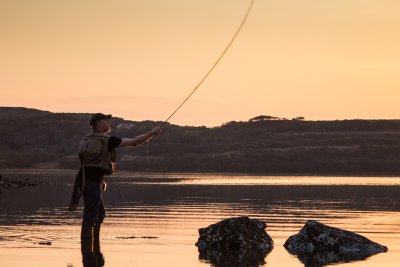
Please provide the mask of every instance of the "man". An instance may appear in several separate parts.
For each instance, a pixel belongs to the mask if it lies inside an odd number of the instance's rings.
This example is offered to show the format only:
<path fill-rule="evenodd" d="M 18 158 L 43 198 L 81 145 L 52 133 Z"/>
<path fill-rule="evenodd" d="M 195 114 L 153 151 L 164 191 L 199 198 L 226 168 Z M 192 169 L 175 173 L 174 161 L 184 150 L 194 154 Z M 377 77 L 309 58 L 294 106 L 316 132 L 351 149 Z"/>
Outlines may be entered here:
<path fill-rule="evenodd" d="M 114 136 L 110 136 L 112 115 L 107 115 L 100 113 L 95 113 L 90 120 L 90 125 L 92 128 L 92 132 L 85 136 L 81 141 L 79 147 L 79 155 L 81 166 L 75 181 L 74 191 L 69 208 L 69 210 L 75 210 L 78 205 L 80 196 L 83 195 L 84 205 L 83 219 L 82 223 L 81 234 L 82 248 L 87 247 L 91 249 L 93 245 L 99 244 L 99 239 L 100 227 L 105 217 L 105 212 L 102 200 L 102 193 L 105 189 L 106 185 L 104 180 L 106 176 L 110 175 L 114 172 L 116 164 L 116 148 L 140 145 L 149 141 L 161 131 L 161 127 L 156 127 L 146 133 L 133 138 L 121 138 Z"/>

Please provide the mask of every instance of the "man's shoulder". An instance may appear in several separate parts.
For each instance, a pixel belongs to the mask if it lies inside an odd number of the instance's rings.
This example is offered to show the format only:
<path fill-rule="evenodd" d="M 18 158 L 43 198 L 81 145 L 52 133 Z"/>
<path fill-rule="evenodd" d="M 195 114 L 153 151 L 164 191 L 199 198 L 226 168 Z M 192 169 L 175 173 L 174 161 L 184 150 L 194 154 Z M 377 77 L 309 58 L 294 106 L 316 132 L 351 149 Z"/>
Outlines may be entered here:
<path fill-rule="evenodd" d="M 109 140 L 122 140 L 122 138 L 115 136 L 113 136 L 113 135 L 109 137 Z"/>
<path fill-rule="evenodd" d="M 108 141 L 109 147 L 109 148 L 118 147 L 122 141 L 122 138 L 115 136 L 110 136 Z"/>

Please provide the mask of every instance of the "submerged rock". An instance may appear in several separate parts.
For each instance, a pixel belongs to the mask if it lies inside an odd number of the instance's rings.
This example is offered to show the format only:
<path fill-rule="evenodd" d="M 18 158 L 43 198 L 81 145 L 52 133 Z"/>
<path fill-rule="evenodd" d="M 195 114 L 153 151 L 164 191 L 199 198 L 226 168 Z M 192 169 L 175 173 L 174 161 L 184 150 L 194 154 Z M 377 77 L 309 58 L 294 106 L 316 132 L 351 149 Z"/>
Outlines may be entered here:
<path fill-rule="evenodd" d="M 36 182 L 33 182 L 29 179 L 25 179 L 24 181 L 16 180 L 15 181 L 4 178 L 0 175 L 0 188 L 6 188 L 23 187 L 27 187 L 38 186 L 46 184 L 48 185 L 52 183 L 45 183 L 40 181 Z"/>
<path fill-rule="evenodd" d="M 239 217 L 237 218 L 231 218 L 223 220 L 217 223 L 204 228 L 199 228 L 199 238 L 195 245 L 198 247 L 200 259 L 208 261 L 217 266 L 257 266 L 265 264 L 265 256 L 273 249 L 273 240 L 266 232 L 266 223 L 246 217 Z"/>
<path fill-rule="evenodd" d="M 40 245 L 45 245 L 49 246 L 52 245 L 52 242 L 48 241 L 46 242 L 37 242 L 33 244 L 37 244 Z"/>
<path fill-rule="evenodd" d="M 292 254 L 294 254 L 307 266 L 323 266 L 332 263 L 346 262 L 366 259 L 368 257 L 381 252 L 387 252 L 388 248 L 387 247 L 374 242 L 362 236 L 352 232 L 328 226 L 316 221 L 308 221 L 300 231 L 299 233 L 288 238 L 283 246 Z"/>
<path fill-rule="evenodd" d="M 116 239 L 156 239 L 160 237 L 152 236 L 129 236 L 123 237 L 125 236 L 119 236 L 121 237 L 116 237 Z"/>

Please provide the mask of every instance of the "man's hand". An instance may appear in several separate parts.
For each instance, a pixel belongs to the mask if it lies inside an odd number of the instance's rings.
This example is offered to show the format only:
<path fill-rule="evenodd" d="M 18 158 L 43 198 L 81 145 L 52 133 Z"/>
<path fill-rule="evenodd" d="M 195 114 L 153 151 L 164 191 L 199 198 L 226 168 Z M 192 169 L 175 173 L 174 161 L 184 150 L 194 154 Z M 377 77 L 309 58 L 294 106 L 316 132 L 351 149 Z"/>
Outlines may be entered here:
<path fill-rule="evenodd" d="M 162 126 L 156 126 L 158 127 L 154 127 L 149 133 L 150 134 L 153 136 L 154 136 L 160 133 L 162 128 L 160 127 Z"/>

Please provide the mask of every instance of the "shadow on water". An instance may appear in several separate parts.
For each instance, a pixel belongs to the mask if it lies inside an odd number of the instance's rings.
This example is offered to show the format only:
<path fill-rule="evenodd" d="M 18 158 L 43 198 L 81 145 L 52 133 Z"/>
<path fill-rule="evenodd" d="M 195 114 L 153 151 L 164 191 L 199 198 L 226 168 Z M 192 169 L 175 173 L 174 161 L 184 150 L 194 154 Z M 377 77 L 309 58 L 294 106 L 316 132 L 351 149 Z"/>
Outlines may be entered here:
<path fill-rule="evenodd" d="M 204 249 L 199 249 L 199 259 L 208 263 L 216 267 L 254 267 L 261 266 L 266 264 L 265 258 L 273 249 L 265 250 L 249 250 L 241 249 L 243 250 L 229 252 L 216 250 Z"/>
<path fill-rule="evenodd" d="M 348 253 L 339 253 L 330 251 L 328 252 L 308 253 L 304 253 L 296 255 L 300 262 L 304 264 L 305 267 L 320 267 L 332 264 L 348 263 L 358 261 L 362 261 L 368 259 L 371 255 L 360 254 Z"/>
<path fill-rule="evenodd" d="M 81 245 L 82 259 L 83 267 L 101 267 L 105 266 L 105 259 L 103 253 L 101 252 L 100 245 L 100 241 L 94 242 L 93 243 L 91 239 L 82 239 L 81 241 Z"/>

